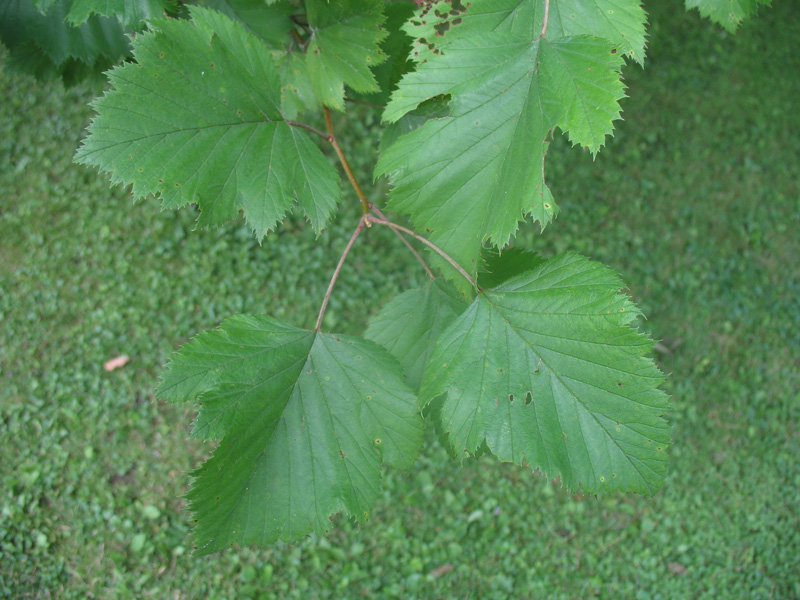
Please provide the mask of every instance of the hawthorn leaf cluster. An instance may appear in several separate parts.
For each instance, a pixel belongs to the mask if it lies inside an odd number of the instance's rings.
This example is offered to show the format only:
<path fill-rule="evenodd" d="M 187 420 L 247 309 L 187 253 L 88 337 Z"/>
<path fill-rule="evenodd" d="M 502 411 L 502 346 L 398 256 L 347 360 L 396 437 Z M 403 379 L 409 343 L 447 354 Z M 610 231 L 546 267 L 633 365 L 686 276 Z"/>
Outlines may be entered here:
<path fill-rule="evenodd" d="M 157 395 L 197 406 L 193 435 L 218 444 L 212 456 L 194 472 L 189 498 L 198 553 L 210 553 L 232 545 L 267 544 L 327 530 L 335 513 L 365 519 L 379 494 L 382 465 L 411 468 L 420 450 L 425 426 L 431 423 L 456 458 L 488 451 L 501 460 L 529 467 L 585 493 L 614 490 L 653 494 L 664 482 L 669 441 L 668 398 L 659 388 L 664 376 L 649 357 L 654 342 L 633 325 L 639 313 L 614 270 L 573 253 L 545 258 L 511 246 L 520 225 L 532 220 L 543 230 L 559 212 L 545 179 L 547 146 L 557 130 L 593 155 L 601 149 L 620 115 L 625 90 L 620 70 L 627 59 L 644 65 L 647 16 L 639 0 L 450 0 L 420 2 L 380 0 L 220 0 L 181 3 L 170 0 L 16 0 L 0 6 L 0 33 L 15 65 L 68 78 L 97 66 L 124 60 L 108 73 L 109 89 L 93 103 L 97 113 L 75 160 L 109 174 L 112 183 L 130 186 L 135 198 L 156 195 L 166 209 L 197 205 L 199 226 L 215 225 L 242 216 L 259 241 L 280 225 L 289 211 L 300 211 L 319 233 L 343 203 L 355 196 L 363 212 L 332 276 L 314 327 L 304 328 L 263 315 L 235 315 L 184 345 L 168 363 Z M 426 285 L 406 291 L 382 306 L 362 338 L 322 331 L 323 315 L 354 242 L 372 226 L 392 227 L 430 276 Z M 373 176 L 389 178 L 391 190 L 382 207 L 370 205 L 337 139 L 332 113 L 346 111 L 349 99 L 381 105 L 384 128 Z M 732 31 L 758 7 L 758 0 L 687 0 L 687 5 Z M 410 228 L 389 219 L 381 210 L 407 217 Z M 324 130 L 308 117 L 325 115 Z"/>

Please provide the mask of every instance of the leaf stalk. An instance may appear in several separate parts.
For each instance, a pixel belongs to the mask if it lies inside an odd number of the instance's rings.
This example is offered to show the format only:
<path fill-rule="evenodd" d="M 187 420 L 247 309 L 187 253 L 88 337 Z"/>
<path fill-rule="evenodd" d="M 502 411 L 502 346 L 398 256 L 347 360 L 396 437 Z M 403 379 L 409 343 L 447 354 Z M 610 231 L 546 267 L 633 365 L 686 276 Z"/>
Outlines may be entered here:
<path fill-rule="evenodd" d="M 407 228 L 387 220 L 371 217 L 370 220 L 373 223 L 383 225 L 402 232 L 408 234 L 429 247 L 440 255 L 464 277 L 465 277 L 472 287 L 477 289 L 474 279 L 450 256 L 437 246 L 424 237 Z"/>
<path fill-rule="evenodd" d="M 330 135 L 326 133 L 316 129 L 304 123 L 294 121 L 290 120 L 286 120 L 287 124 L 293 127 L 301 128 L 311 132 L 329 142 L 333 141 Z"/>
<path fill-rule="evenodd" d="M 335 135 L 329 107 L 323 107 L 325 116 L 328 139 L 332 144 L 342 166 L 361 204 L 362 212 L 364 216 L 368 215 L 371 206 L 357 180 L 353 172 Z M 366 226 L 369 226 L 369 222 L 365 220 Z"/>
<path fill-rule="evenodd" d="M 333 289 L 343 265 L 350 251 L 359 235 L 367 225 L 367 219 L 363 215 L 358 224 L 342 254 L 332 276 L 325 294 L 314 329 L 315 332 L 319 332 Z"/>
<path fill-rule="evenodd" d="M 435 276 L 427 264 L 422 256 L 410 243 L 398 229 L 390 228 L 421 264 L 430 279 L 435 279 Z M 371 210 L 382 220 L 389 221 L 382 211 L 373 205 Z"/>

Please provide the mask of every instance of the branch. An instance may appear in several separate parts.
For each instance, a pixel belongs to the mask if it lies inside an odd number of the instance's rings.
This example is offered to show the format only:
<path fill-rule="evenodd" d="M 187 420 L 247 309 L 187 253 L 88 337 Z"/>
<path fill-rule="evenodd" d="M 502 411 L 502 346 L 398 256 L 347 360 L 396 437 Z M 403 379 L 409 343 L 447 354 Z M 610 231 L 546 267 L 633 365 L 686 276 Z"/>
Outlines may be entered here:
<path fill-rule="evenodd" d="M 329 283 L 315 326 L 314 331 L 319 332 L 321 327 L 322 321 L 326 310 L 334 287 L 346 258 L 360 233 L 366 226 L 366 219 L 362 216 L 357 227 L 351 237 L 341 256 Z"/>
<path fill-rule="evenodd" d="M 432 279 L 436 278 L 422 256 L 398 230 L 393 228 L 390 228 L 406 246 L 422 265 L 427 274 Z M 372 211 L 381 219 L 388 222 L 388 220 L 384 214 L 376 207 L 372 205 Z"/>
<path fill-rule="evenodd" d="M 351 184 L 354 189 L 361 204 L 363 215 L 369 215 L 370 204 L 360 186 L 335 136 L 329 107 L 323 107 L 325 116 L 327 130 L 329 135 L 329 140 L 332 144 L 339 160 L 343 167 Z"/>
<path fill-rule="evenodd" d="M 370 217 L 370 222 L 387 226 L 393 229 L 401 231 L 413 237 L 426 245 L 436 252 L 441 256 L 463 276 L 467 279 L 473 288 L 477 287 L 473 278 L 452 258 L 437 246 L 428 240 L 409 229 L 389 221 Z"/>
<path fill-rule="evenodd" d="M 544 37 L 546 33 L 548 25 L 549 13 L 550 4 L 550 0 L 544 0 L 544 10 L 543 23 L 540 35 L 540 39 Z"/>

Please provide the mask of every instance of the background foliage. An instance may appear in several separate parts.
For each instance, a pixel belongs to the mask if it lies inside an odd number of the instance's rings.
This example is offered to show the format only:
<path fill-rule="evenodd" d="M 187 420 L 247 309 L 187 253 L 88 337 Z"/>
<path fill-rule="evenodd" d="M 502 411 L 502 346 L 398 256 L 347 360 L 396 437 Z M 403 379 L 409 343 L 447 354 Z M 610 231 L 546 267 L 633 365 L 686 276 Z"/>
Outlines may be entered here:
<path fill-rule="evenodd" d="M 736 38 L 694 15 L 652 4 L 647 70 L 626 66 L 629 99 L 615 138 L 593 164 L 562 139 L 553 145 L 547 166 L 563 213 L 541 238 L 531 227 L 527 244 L 546 255 L 575 249 L 619 270 L 646 316 L 641 326 L 662 342 L 659 358 L 673 400 L 670 472 L 663 491 L 653 499 L 625 496 L 577 497 L 516 467 L 478 459 L 455 465 L 432 438 L 411 473 L 390 472 L 370 521 L 358 530 L 342 520 L 327 539 L 311 535 L 301 543 L 193 559 L 187 549 L 188 516 L 179 499 L 187 484 L 184 471 L 197 463 L 205 449 L 187 438 L 191 414 L 152 400 L 152 386 L 173 345 L 239 311 L 304 316 L 310 326 L 339 248 L 358 214 L 357 202 L 345 203 L 344 217 L 319 237 L 298 217 L 259 247 L 244 224 L 193 233 L 191 212 L 158 214 L 155 200 L 132 211 L 128 195 L 70 160 L 92 112 L 86 105 L 96 91 L 41 84 L 0 71 L 0 365 L 3 375 L 0 399 L 0 596 L 79 598 L 360 598 L 518 597 L 755 598 L 800 596 L 796 556 L 800 555 L 799 489 L 800 289 L 800 190 L 797 183 L 800 119 L 795 110 L 800 44 L 789 24 L 797 17 L 789 3 L 781 3 L 744 24 Z M 423 276 L 388 231 L 371 231 L 346 266 L 334 297 L 325 323 L 333 329 L 358 334 L 383 301 Z M 360 132 L 349 155 L 368 155 L 377 144 L 370 134 L 378 115 L 366 112 L 338 126 Z M 124 351 L 134 359 L 126 368 L 106 374 L 102 362 Z"/>

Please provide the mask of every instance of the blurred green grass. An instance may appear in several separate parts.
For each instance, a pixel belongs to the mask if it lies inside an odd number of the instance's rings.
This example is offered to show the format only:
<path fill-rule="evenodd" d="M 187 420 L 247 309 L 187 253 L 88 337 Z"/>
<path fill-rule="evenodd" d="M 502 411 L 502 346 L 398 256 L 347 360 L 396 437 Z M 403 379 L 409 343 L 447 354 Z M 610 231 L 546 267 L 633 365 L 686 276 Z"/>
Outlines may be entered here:
<path fill-rule="evenodd" d="M 92 90 L 41 84 L 0 71 L 0 430 L 0 598 L 800 598 L 800 436 L 800 235 L 800 115 L 796 110 L 800 56 L 791 3 L 777 3 L 743 26 L 736 38 L 675 6 L 649 4 L 652 25 L 646 69 L 626 68 L 629 96 L 615 137 L 595 160 L 557 138 L 548 157 L 549 180 L 563 212 L 543 234 L 524 226 L 518 241 L 547 255 L 575 249 L 620 271 L 647 316 L 639 325 L 661 341 L 657 355 L 674 402 L 670 472 L 663 490 L 654 499 L 627 495 L 578 497 L 524 470 L 484 458 L 454 464 L 432 439 L 411 473 L 390 471 L 372 518 L 360 528 L 341 520 L 327 537 L 311 536 L 296 544 L 195 558 L 190 555 L 189 519 L 182 498 L 190 471 L 209 450 L 187 436 L 192 413 L 185 407 L 162 404 L 151 395 L 161 367 L 176 346 L 235 312 L 265 312 L 307 327 L 313 322 L 332 268 L 359 214 L 350 192 L 337 221 L 318 238 L 296 217 L 259 247 L 242 224 L 194 232 L 192 210 L 161 214 L 156 200 L 132 204 L 124 190 L 107 188 L 107 179 L 70 162 L 91 113 Z M 359 241 L 346 265 L 326 317 L 326 328 L 358 333 L 384 300 L 425 277 L 406 251 L 387 231 L 373 229 Z M 362 112 L 337 125 L 352 137 L 350 152 L 366 183 L 376 144 L 371 133 L 379 116 Z M 125 368 L 107 374 L 101 364 L 122 352 L 133 358 Z M 385 188 L 380 184 L 371 191 L 377 201 Z"/>

